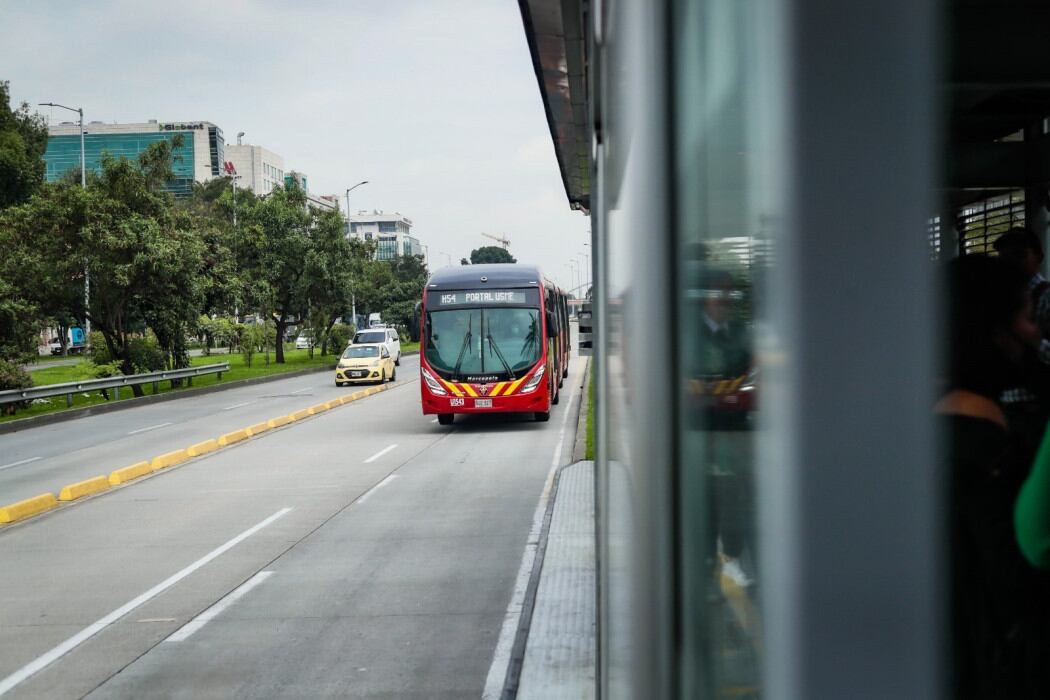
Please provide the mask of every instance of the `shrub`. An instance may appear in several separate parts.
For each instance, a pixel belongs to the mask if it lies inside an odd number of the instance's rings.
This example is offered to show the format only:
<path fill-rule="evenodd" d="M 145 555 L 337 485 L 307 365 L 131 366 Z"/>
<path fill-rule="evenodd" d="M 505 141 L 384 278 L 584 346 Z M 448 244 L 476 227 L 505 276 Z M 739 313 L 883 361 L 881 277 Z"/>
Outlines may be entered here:
<path fill-rule="evenodd" d="M 334 353 L 341 354 L 343 350 L 348 344 L 353 332 L 353 327 L 342 323 L 338 323 L 333 325 L 329 333 L 329 342 Z"/>
<path fill-rule="evenodd" d="M 240 326 L 240 343 L 243 357 L 247 367 L 251 367 L 254 354 L 263 348 L 266 341 L 266 329 L 262 326 L 253 324 Z"/>
<path fill-rule="evenodd" d="M 32 380 L 30 375 L 20 364 L 0 359 L 0 390 L 4 390 L 23 389 L 32 386 Z M 19 408 L 24 408 L 29 404 L 26 402 L 16 402 L 18 403 L 4 404 L 3 411 L 5 415 L 11 415 Z"/>

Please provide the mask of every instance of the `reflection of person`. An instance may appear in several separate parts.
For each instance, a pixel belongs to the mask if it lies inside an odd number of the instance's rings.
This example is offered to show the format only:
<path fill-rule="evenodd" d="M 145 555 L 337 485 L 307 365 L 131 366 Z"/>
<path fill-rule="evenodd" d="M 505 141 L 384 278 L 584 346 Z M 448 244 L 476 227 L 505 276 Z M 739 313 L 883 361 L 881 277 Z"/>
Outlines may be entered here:
<path fill-rule="evenodd" d="M 946 390 L 936 405 L 946 442 L 946 462 L 950 484 L 951 618 L 952 663 L 950 669 L 951 698 L 1050 698 L 1050 580 L 1025 563 L 1015 541 L 1012 516 L 1015 498 L 1029 466 L 1022 450 L 1006 430 L 1007 422 L 999 400 L 1002 390 L 1016 381 L 1032 321 L 1025 277 L 1001 260 L 974 255 L 953 260 L 948 267 L 949 334 Z"/>

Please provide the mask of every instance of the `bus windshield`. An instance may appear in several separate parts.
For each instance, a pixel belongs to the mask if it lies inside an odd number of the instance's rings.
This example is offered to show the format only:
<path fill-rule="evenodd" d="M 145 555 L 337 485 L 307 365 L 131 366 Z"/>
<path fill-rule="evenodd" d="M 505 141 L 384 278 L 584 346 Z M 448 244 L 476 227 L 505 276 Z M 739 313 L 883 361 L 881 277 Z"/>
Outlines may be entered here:
<path fill-rule="evenodd" d="M 432 367 L 447 378 L 459 380 L 473 376 L 485 375 L 487 380 L 501 380 L 519 377 L 539 360 L 541 352 L 541 331 L 539 310 L 534 308 L 475 308 L 427 312 L 426 358 Z"/>

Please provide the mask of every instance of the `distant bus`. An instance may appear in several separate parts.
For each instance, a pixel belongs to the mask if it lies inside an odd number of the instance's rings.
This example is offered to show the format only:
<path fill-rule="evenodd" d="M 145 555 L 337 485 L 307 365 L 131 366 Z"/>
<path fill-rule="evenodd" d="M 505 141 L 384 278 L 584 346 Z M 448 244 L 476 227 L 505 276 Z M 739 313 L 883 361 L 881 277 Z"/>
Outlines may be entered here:
<path fill-rule="evenodd" d="M 516 412 L 533 414 L 537 421 L 549 421 L 551 406 L 559 402 L 559 390 L 568 371 L 569 335 L 566 295 L 534 266 L 518 264 L 452 266 L 438 271 L 426 283 L 421 308 L 421 393 L 423 414 L 436 414 L 441 425 L 451 424 L 456 413 Z"/>

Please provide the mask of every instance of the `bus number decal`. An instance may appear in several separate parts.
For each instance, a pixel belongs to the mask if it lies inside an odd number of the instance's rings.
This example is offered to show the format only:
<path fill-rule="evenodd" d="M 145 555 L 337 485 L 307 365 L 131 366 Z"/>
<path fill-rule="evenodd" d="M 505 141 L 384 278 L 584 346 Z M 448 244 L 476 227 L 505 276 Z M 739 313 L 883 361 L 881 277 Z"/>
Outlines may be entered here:
<path fill-rule="evenodd" d="M 450 407 L 458 407 L 465 406 L 465 398 L 450 398 Z"/>

